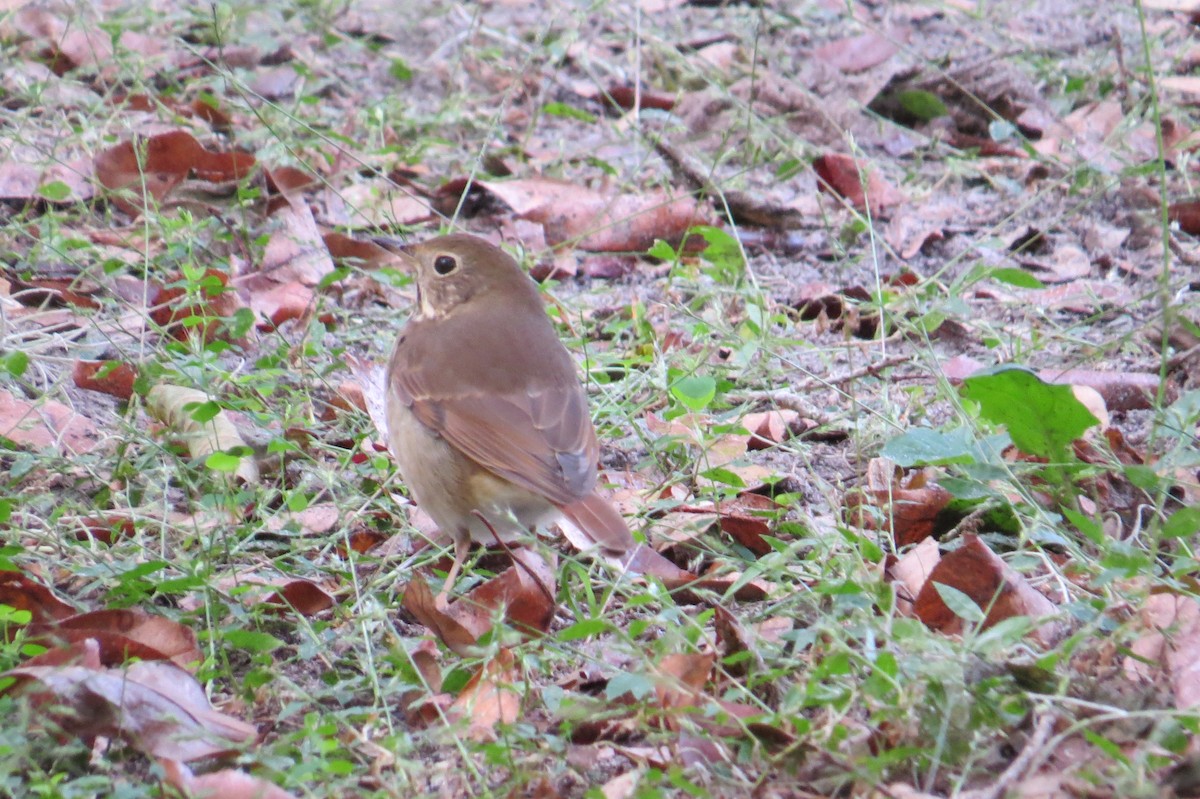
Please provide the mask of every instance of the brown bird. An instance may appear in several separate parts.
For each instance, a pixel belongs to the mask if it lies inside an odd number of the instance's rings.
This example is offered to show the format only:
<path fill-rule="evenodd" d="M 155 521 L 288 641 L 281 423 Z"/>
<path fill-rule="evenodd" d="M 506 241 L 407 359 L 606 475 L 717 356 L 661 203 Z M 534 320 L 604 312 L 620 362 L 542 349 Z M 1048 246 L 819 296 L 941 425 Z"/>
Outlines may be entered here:
<path fill-rule="evenodd" d="M 380 241 L 415 269 L 418 304 L 399 336 L 389 364 L 386 401 L 389 442 L 403 477 L 416 501 L 455 542 L 455 558 L 443 590 L 450 589 L 472 542 L 491 543 L 494 535 L 476 513 L 481 514 L 505 542 L 564 516 L 609 555 L 624 555 L 634 548 L 633 538 L 621 515 L 595 491 L 598 444 L 574 362 L 553 328 L 534 283 L 508 254 L 477 237 L 457 233 L 404 247 Z"/>

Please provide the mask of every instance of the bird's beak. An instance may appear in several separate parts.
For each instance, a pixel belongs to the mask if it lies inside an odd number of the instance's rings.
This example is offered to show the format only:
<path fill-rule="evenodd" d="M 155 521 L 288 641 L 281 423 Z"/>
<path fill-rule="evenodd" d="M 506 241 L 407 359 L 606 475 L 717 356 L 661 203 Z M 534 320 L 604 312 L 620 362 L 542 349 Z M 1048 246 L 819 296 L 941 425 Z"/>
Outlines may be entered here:
<path fill-rule="evenodd" d="M 394 238 L 386 237 L 372 237 L 371 242 L 391 253 L 411 271 L 416 273 L 416 263 L 413 257 L 408 252 L 409 243 Z"/>

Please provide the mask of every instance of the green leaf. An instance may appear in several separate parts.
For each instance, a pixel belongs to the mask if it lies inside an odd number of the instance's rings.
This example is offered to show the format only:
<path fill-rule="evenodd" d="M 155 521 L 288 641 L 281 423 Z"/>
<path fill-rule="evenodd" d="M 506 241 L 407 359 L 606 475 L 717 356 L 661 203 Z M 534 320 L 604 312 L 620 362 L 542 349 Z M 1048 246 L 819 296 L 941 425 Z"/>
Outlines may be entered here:
<path fill-rule="evenodd" d="M 985 618 L 983 611 L 972 598 L 960 590 L 949 585 L 935 582 L 934 586 L 942 600 L 953 613 L 961 619 L 973 624 L 981 624 Z"/>
<path fill-rule="evenodd" d="M 942 465 L 956 463 L 975 463 L 973 435 L 967 428 L 959 428 L 944 432 L 917 427 L 890 441 L 883 447 L 881 454 L 901 466 L 908 467 L 922 465 Z"/>
<path fill-rule="evenodd" d="M 670 389 L 672 395 L 682 404 L 692 410 L 699 411 L 707 407 L 715 397 L 717 385 L 716 381 L 712 376 L 704 375 L 691 375 L 675 382 Z"/>
<path fill-rule="evenodd" d="M 627 694 L 632 695 L 635 701 L 641 700 L 654 692 L 654 682 L 644 675 L 625 672 L 621 672 L 609 679 L 605 689 L 606 700 L 612 701 Z"/>
<path fill-rule="evenodd" d="M 48 200 L 56 202 L 67 200 L 71 195 L 71 188 L 61 181 L 53 181 L 38 187 L 37 191 L 40 196 Z"/>
<path fill-rule="evenodd" d="M 1179 538 L 1193 535 L 1200 531 L 1200 506 L 1188 506 L 1175 511 L 1167 520 L 1163 527 L 1163 535 L 1169 538 Z"/>
<path fill-rule="evenodd" d="M 203 423 L 211 420 L 220 412 L 221 408 L 219 404 L 212 400 L 201 403 L 188 403 L 183 410 L 187 411 L 193 420 L 199 423 Z"/>
<path fill-rule="evenodd" d="M 897 99 L 902 108 L 922 121 L 927 121 L 949 114 L 948 107 L 935 95 L 925 90 L 910 90 L 899 93 Z"/>
<path fill-rule="evenodd" d="M 745 263 L 738 240 L 724 229 L 711 226 L 696 226 L 688 230 L 690 234 L 699 235 L 705 239 L 707 245 L 701 256 L 711 267 L 704 272 L 716 280 L 726 284 L 734 283 L 743 271 Z"/>
<path fill-rule="evenodd" d="M 225 452 L 214 452 L 207 457 L 205 461 L 205 466 L 214 471 L 226 473 L 232 473 L 236 471 L 241 461 L 241 457 Z"/>
<path fill-rule="evenodd" d="M 986 370 L 964 379 L 962 389 L 964 396 L 978 403 L 983 417 L 995 423 L 1005 425 L 1016 447 L 1024 453 L 1053 460 L 1067 458 L 1069 445 L 1091 427 L 1100 423 L 1075 396 L 1070 386 L 1046 383 L 1030 370 L 1017 366 L 1005 365 Z"/>
<path fill-rule="evenodd" d="M 556 638 L 561 641 L 571 641 L 598 635 L 613 629 L 612 624 L 603 619 L 593 618 L 595 619 L 585 619 L 569 626 L 556 634 Z"/>
<path fill-rule="evenodd" d="M 548 115 L 563 118 L 573 119 L 590 123 L 594 123 L 597 119 L 595 115 L 561 102 L 551 102 L 546 104 L 542 107 L 542 111 Z"/>
<path fill-rule="evenodd" d="M 247 630 L 229 630 L 223 633 L 224 642 L 232 646 L 249 651 L 253 653 L 265 653 L 270 652 L 283 646 L 285 642 L 267 633 Z"/>
<path fill-rule="evenodd" d="M 778 180 L 787 180 L 793 177 L 805 168 L 806 164 L 803 160 L 795 158 L 789 158 L 779 165 L 776 169 L 775 175 Z"/>
<path fill-rule="evenodd" d="M 677 257 L 677 252 L 670 244 L 658 238 L 647 252 L 648 256 L 665 261 L 674 261 Z"/>
<path fill-rule="evenodd" d="M 1045 284 L 1030 273 L 1018 268 L 995 268 L 987 271 L 986 276 L 1007 284 L 1023 288 L 1038 289 L 1045 288 Z"/>
<path fill-rule="evenodd" d="M 1096 545 L 1102 545 L 1108 539 L 1099 523 L 1084 515 L 1068 507 L 1063 507 L 1060 512 L 1083 534 Z"/>
<path fill-rule="evenodd" d="M 389 74 L 398 81 L 407 82 L 411 80 L 414 74 L 413 71 L 402 59 L 394 58 L 391 63 L 389 69 Z"/>
<path fill-rule="evenodd" d="M 14 377 L 19 377 L 26 371 L 29 361 L 28 355 L 22 351 L 13 351 L 4 356 L 0 361 L 3 365 L 4 370 Z"/>

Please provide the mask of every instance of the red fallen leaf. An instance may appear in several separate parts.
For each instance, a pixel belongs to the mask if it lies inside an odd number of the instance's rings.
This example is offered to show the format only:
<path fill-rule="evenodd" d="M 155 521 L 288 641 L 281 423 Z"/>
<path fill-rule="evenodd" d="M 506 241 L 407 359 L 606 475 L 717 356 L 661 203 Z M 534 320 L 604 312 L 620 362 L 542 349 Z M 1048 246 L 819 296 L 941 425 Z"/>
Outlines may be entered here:
<path fill-rule="evenodd" d="M 928 580 L 917 595 L 914 605 L 915 615 L 930 628 L 951 634 L 962 633 L 963 621 L 945 604 L 936 588 L 937 583 L 950 586 L 966 594 L 987 614 L 981 628 L 986 629 L 1001 621 L 1014 616 L 1044 617 L 1056 613 L 1055 605 L 997 556 L 975 534 L 965 534 L 962 547 L 945 554 L 933 568 Z M 1047 622 L 1032 632 L 1043 645 L 1051 645 L 1061 635 L 1061 624 Z"/>
<path fill-rule="evenodd" d="M 75 362 L 73 377 L 75 384 L 80 388 L 106 394 L 124 400 L 130 399 L 133 393 L 133 388 L 137 375 L 136 369 L 127 363 L 119 361 L 80 361 Z"/>
<path fill-rule="evenodd" d="M 904 199 L 903 195 L 893 187 L 876 171 L 864 164 L 860 175 L 860 166 L 852 156 L 832 153 L 821 156 L 814 160 L 813 166 L 819 177 L 818 190 L 825 193 L 832 193 L 843 198 L 860 212 L 868 210 L 874 216 L 881 216 L 887 207 L 896 205 Z"/>
<path fill-rule="evenodd" d="M 166 783 L 190 799 L 211 799 L 216 796 L 225 799 L 295 799 L 295 795 L 280 788 L 267 780 L 232 769 L 224 769 L 196 776 L 185 765 L 174 759 L 160 759 Z"/>
<path fill-rule="evenodd" d="M 231 318 L 242 305 L 236 293 L 228 289 L 229 275 L 214 268 L 205 269 L 197 304 L 183 305 L 178 301 L 188 297 L 188 291 L 181 284 L 185 278 L 180 274 L 176 275 L 168 286 L 160 289 L 153 299 L 150 318 L 167 333 L 177 339 L 183 341 L 195 336 L 206 342 L 216 339 L 221 330 L 221 320 Z M 208 320 L 198 324 L 190 325 L 183 322 L 194 318 L 203 318 Z"/>
<path fill-rule="evenodd" d="M 57 597 L 50 588 L 29 578 L 17 571 L 0 571 L 0 603 L 18 610 L 28 611 L 31 615 L 31 623 L 49 623 L 75 615 L 77 612 L 75 608 Z"/>
<path fill-rule="evenodd" d="M 303 579 L 294 579 L 288 581 L 280 588 L 265 599 L 266 604 L 286 605 L 294 609 L 303 616 L 313 616 L 332 607 L 334 603 L 333 597 L 312 581 Z"/>
<path fill-rule="evenodd" d="M 830 64 L 843 72 L 854 73 L 865 71 L 891 58 L 898 50 L 898 42 L 906 41 L 908 37 L 908 30 L 898 28 L 888 31 L 887 35 L 871 32 L 830 42 L 819 47 L 813 52 L 814 56 Z"/>
<path fill-rule="evenodd" d="M 914 604 L 921 589 L 927 582 L 935 566 L 940 560 L 940 551 L 937 541 L 929 536 L 899 558 L 889 553 L 884 560 L 884 571 L 885 581 L 893 586 L 896 596 L 898 612 L 907 617 L 915 617 Z"/>
<path fill-rule="evenodd" d="M 673 653 L 665 656 L 655 668 L 656 680 L 655 691 L 660 705 L 665 709 L 688 707 L 697 704 L 710 677 L 715 660 L 715 655 L 711 653 Z"/>
<path fill-rule="evenodd" d="M 100 441 L 100 433 L 88 419 L 59 402 L 48 400 L 35 404 L 16 398 L 7 391 L 0 389 L 0 434 L 21 446 L 42 449 L 55 449 L 66 455 L 82 455 L 96 448 Z"/>
<path fill-rule="evenodd" d="M 1190 200 L 1171 204 L 1168 208 L 1168 217 L 1170 221 L 1178 223 L 1182 231 L 1194 236 L 1200 236 L 1200 200 Z"/>
<path fill-rule="evenodd" d="M 431 631 L 452 651 L 463 656 L 471 656 L 475 649 L 475 643 L 482 634 L 490 628 L 490 618 L 482 626 L 477 619 L 468 617 L 465 622 L 454 616 L 438 605 L 436 599 L 424 578 L 419 576 L 415 576 L 407 585 L 401 603 L 417 620 Z M 473 623 L 474 628 L 466 626 Z"/>
<path fill-rule="evenodd" d="M 241 179 L 248 175 L 256 163 L 254 156 L 247 153 L 220 153 L 208 151 L 189 133 L 179 130 L 152 136 L 138 142 L 126 141 L 100 152 L 94 160 L 95 173 L 100 184 L 114 193 L 113 200 L 122 210 L 135 215 L 143 210 L 142 188 L 159 203 L 190 174 L 208 182 L 222 182 Z"/>
<path fill-rule="evenodd" d="M 398 256 L 372 241 L 364 241 L 334 232 L 324 232 L 323 240 L 332 258 L 336 261 L 355 260 L 360 262 L 367 268 L 376 268 L 391 263 L 402 264 Z"/>
<path fill-rule="evenodd" d="M 203 654 L 198 647 L 195 636 L 191 629 L 171 620 L 134 609 L 104 609 L 76 615 L 50 623 L 29 625 L 29 635 L 42 641 L 76 643 L 89 639 L 98 642 L 101 664 L 112 666 L 124 663 L 135 657 L 144 660 L 170 660 L 182 668 L 190 668 L 203 660 Z"/>
<path fill-rule="evenodd" d="M 125 538 L 132 537 L 136 530 L 133 520 L 123 516 L 111 516 L 106 518 L 96 517 L 87 517 L 80 520 L 79 524 L 82 529 L 76 531 L 76 538 L 81 541 L 94 540 L 109 545 L 117 538 Z"/>
<path fill-rule="evenodd" d="M 672 242 L 679 242 L 689 228 L 704 221 L 706 215 L 694 198 L 688 196 L 672 197 L 659 192 L 637 195 L 606 196 L 588 188 L 561 181 L 537 177 L 504 181 L 454 180 L 438 188 L 435 200 L 440 210 L 447 212 L 458 206 L 461 197 L 465 191 L 474 204 L 490 199 L 508 207 L 517 217 L 543 224 L 547 243 L 553 246 L 569 242 L 579 249 L 593 251 L 645 251 L 659 238 Z"/>
<path fill-rule="evenodd" d="M 92 297 L 101 293 L 99 286 L 76 275 L 65 277 L 46 275 L 32 275 L 26 278 L 14 271 L 8 273 L 6 277 L 15 292 L 19 292 L 18 301 L 25 305 L 39 307 L 46 303 L 61 304 L 97 310 L 101 305 Z"/>
<path fill-rule="evenodd" d="M 939 516 L 953 497 L 948 491 L 930 480 L 930 470 L 917 470 L 905 476 L 890 460 L 877 458 L 871 461 L 868 468 L 866 485 L 858 492 L 849 492 L 845 501 L 848 517 L 854 525 L 867 529 L 879 529 L 877 516 L 867 512 L 866 507 L 875 507 L 884 518 L 883 529 L 891 529 L 897 548 L 917 543 L 934 534 Z"/>
<path fill-rule="evenodd" d="M 167 661 L 140 661 L 124 669 L 96 669 L 83 666 L 49 667 L 36 666 L 13 669 L 3 675 L 18 678 L 10 690 L 30 695 L 35 702 L 57 717 L 62 728 L 87 739 L 103 736 L 118 738 L 149 755 L 187 761 L 210 757 L 232 751 L 257 737 L 255 728 L 239 720 L 213 710 L 202 687 L 189 673 Z"/>
<path fill-rule="evenodd" d="M 611 87 L 596 99 L 606 100 L 620 109 L 626 111 L 633 110 L 636 104 L 643 108 L 648 108 L 669 111 L 673 109 L 675 104 L 675 96 L 642 87 L 640 96 L 633 86 L 627 85 L 618 85 Z"/>
<path fill-rule="evenodd" d="M 517 721 L 520 708 L 520 695 L 512 685 L 518 681 L 515 658 L 510 649 L 501 649 L 495 657 L 486 662 L 468 682 L 449 709 L 450 718 L 469 718 L 467 736 L 475 740 L 492 740 L 496 724 L 511 724 Z"/>
<path fill-rule="evenodd" d="M 472 606 L 488 619 L 494 618 L 497 610 L 503 609 L 507 621 L 519 630 L 543 633 L 548 630 L 556 610 L 556 560 L 548 562 L 531 549 L 515 548 L 510 552 L 516 562 L 502 573 L 472 589 L 464 598 L 453 604 Z"/>

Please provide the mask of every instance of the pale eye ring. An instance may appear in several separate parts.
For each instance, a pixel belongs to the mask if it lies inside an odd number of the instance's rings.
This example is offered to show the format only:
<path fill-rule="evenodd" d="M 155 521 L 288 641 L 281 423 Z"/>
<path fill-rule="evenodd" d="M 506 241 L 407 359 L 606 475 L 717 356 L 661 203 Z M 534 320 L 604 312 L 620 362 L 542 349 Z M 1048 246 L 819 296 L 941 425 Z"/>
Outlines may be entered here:
<path fill-rule="evenodd" d="M 441 275 L 447 275 L 454 271 L 458 266 L 458 262 L 453 256 L 444 254 L 436 257 L 433 264 L 434 271 Z"/>

